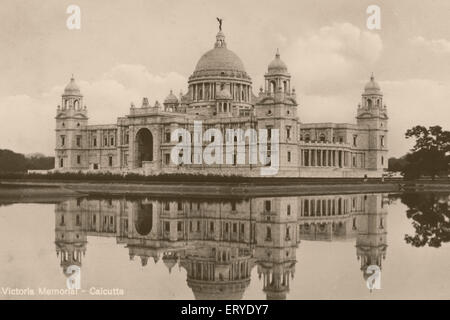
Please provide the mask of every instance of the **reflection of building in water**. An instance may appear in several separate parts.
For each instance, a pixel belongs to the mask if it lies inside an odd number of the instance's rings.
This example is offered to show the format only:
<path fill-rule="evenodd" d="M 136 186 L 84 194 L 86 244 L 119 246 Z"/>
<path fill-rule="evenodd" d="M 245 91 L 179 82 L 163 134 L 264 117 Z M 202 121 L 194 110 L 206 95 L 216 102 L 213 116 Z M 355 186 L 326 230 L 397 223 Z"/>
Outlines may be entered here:
<path fill-rule="evenodd" d="M 197 299 L 241 299 L 249 284 L 251 272 L 255 265 L 265 293 L 268 299 L 285 299 L 295 271 L 296 251 L 300 240 L 336 240 L 356 237 L 358 259 L 361 259 L 362 267 L 372 264 L 380 265 L 386 249 L 385 209 L 382 205 L 383 195 L 328 195 L 324 196 L 313 196 L 258 198 L 240 200 L 214 201 L 170 199 L 164 200 L 145 199 L 135 200 L 118 199 L 112 200 L 80 199 L 63 202 L 56 206 L 56 241 L 57 253 L 61 255 L 61 265 L 64 271 L 71 264 L 81 266 L 81 256 L 86 252 L 87 236 L 115 237 L 118 244 L 123 244 L 128 248 L 130 259 L 139 258 L 143 267 L 147 264 L 150 257 L 156 264 L 161 260 L 170 272 L 177 265 L 187 271 L 187 283 Z"/>

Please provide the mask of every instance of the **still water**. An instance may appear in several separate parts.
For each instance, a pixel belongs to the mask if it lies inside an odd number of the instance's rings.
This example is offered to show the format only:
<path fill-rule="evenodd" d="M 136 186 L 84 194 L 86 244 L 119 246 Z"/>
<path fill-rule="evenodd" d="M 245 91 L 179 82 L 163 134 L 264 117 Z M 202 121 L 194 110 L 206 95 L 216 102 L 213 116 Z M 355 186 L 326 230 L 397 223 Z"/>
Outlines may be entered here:
<path fill-rule="evenodd" d="M 333 299 L 450 298 L 450 198 L 448 194 L 413 193 L 400 195 L 380 194 L 361 194 L 214 199 L 173 197 L 161 198 L 75 198 L 52 204 L 18 204 L 0 205 L 0 299 L 38 298 L 106 299 Z M 67 281 L 72 279 L 74 270 L 82 288 L 74 293 L 67 291 Z"/>

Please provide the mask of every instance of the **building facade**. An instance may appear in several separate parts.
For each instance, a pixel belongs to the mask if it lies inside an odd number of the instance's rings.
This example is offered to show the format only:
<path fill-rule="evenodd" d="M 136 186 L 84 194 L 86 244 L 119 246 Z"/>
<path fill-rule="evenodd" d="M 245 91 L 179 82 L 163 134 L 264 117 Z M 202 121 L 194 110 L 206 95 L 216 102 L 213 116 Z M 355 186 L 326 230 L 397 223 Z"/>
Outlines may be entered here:
<path fill-rule="evenodd" d="M 244 141 L 244 149 L 235 148 L 230 161 L 208 164 L 202 163 L 201 159 L 195 159 L 193 149 L 189 162 L 178 164 L 171 161 L 170 151 L 180 141 L 172 141 L 171 134 L 175 129 L 184 128 L 193 134 L 195 121 L 201 121 L 203 130 L 215 129 L 225 137 L 228 130 L 268 129 L 269 141 L 272 129 L 279 129 L 279 169 L 276 176 L 302 177 L 347 177 L 380 176 L 387 167 L 387 126 L 388 122 L 387 111 L 379 85 L 372 76 L 363 90 L 361 103 L 356 107 L 356 124 L 338 123 L 301 123 L 299 116 L 297 99 L 286 64 L 282 61 L 278 52 L 268 67 L 263 88 L 255 95 L 252 89 L 252 81 L 239 57 L 227 47 L 224 33 L 219 31 L 213 48 L 201 57 L 188 81 L 188 92 L 178 97 L 171 92 L 161 105 L 158 101 L 152 106 L 145 97 L 140 106 L 131 105 L 128 115 L 117 118 L 117 123 L 108 125 L 89 125 L 87 110 L 83 103 L 83 96 L 73 77 L 62 94 L 62 104 L 57 108 L 56 127 L 55 171 L 68 172 L 100 172 L 133 173 L 149 175 L 165 173 L 191 173 L 252 176 L 259 176 L 261 168 L 268 164 L 251 163 L 249 153 L 253 142 L 239 134 L 229 139 L 235 142 Z M 213 136 L 198 142 L 197 148 L 201 148 L 200 154 L 214 140 Z M 267 154 L 270 160 L 272 150 L 269 143 Z M 245 160 L 243 164 L 237 160 L 240 156 Z"/>

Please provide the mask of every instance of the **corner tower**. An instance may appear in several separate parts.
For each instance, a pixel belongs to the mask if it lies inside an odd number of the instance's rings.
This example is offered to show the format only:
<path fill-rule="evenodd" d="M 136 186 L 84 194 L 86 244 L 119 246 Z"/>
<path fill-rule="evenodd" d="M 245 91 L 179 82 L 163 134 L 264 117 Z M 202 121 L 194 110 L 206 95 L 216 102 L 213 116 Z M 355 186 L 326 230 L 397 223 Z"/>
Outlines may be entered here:
<path fill-rule="evenodd" d="M 79 170 L 88 169 L 87 146 L 87 134 L 86 130 L 88 122 L 87 109 L 83 104 L 83 96 L 73 76 L 72 76 L 62 95 L 62 104 L 57 106 L 56 123 L 56 137 L 55 160 L 55 170 L 62 171 L 71 169 Z"/>
<path fill-rule="evenodd" d="M 298 145 L 298 131 L 297 104 L 295 90 L 291 89 L 291 78 L 286 65 L 281 59 L 279 51 L 277 50 L 275 57 L 269 64 L 265 78 L 265 89 L 261 89 L 255 106 L 255 110 L 258 121 L 258 128 L 267 129 L 271 138 L 271 129 L 279 129 L 279 175 L 284 176 L 298 176 L 299 173 L 298 168 L 299 150 Z"/>
<path fill-rule="evenodd" d="M 369 81 L 365 86 L 364 91 L 362 94 L 362 100 L 358 107 L 356 119 L 359 129 L 366 130 L 367 134 L 366 145 L 363 146 L 366 151 L 366 168 L 370 170 L 376 170 L 381 172 L 387 168 L 388 163 L 387 158 L 388 146 L 387 142 L 388 124 L 387 107 L 383 103 L 383 95 L 379 85 L 372 74 Z"/>

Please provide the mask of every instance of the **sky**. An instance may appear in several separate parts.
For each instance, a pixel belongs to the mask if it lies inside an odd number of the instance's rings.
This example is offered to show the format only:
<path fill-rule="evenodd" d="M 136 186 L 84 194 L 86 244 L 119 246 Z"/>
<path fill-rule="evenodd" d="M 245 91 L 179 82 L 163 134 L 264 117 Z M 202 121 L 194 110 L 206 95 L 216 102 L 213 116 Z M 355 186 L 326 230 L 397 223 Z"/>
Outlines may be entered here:
<path fill-rule="evenodd" d="M 406 153 L 413 144 L 404 138 L 405 131 L 415 125 L 439 125 L 450 130 L 450 2 L 446 0 L 417 1 L 413 0 L 379 1 L 351 0 L 283 0 L 279 1 L 255 0 L 238 1 L 194 0 L 183 1 L 163 0 L 42 0 L 2 0 L 0 11 L 0 149 L 9 149 L 26 154 L 38 152 L 52 156 L 55 142 L 54 132 L 56 108 L 61 102 L 61 95 L 72 74 L 81 88 L 89 114 L 89 124 L 115 123 L 117 118 L 128 114 L 131 101 L 139 105 L 143 97 L 162 102 L 172 88 L 175 93 L 187 92 L 187 81 L 201 55 L 213 47 L 218 27 L 216 17 L 221 17 L 228 47 L 241 58 L 253 82 L 253 92 L 257 93 L 269 64 L 278 47 L 292 77 L 291 83 L 296 89 L 299 106 L 298 114 L 301 122 L 336 122 L 353 123 L 364 86 L 373 72 L 382 89 L 389 116 L 389 155 L 398 157 Z M 368 30 L 366 23 L 368 6 L 376 4 L 381 8 L 381 30 Z M 68 5 L 79 5 L 81 12 L 81 29 L 69 30 L 66 25 Z"/>

